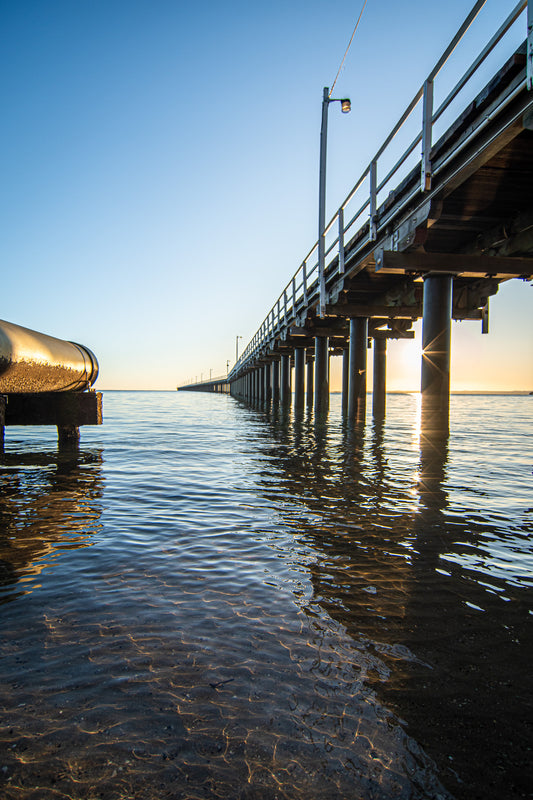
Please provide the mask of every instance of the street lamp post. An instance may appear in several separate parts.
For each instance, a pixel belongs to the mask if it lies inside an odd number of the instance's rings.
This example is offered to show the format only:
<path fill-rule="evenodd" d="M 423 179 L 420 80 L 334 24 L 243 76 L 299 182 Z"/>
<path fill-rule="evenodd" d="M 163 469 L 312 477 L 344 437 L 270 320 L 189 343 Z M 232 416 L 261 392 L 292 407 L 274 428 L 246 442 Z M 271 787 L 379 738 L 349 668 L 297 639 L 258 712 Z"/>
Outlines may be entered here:
<path fill-rule="evenodd" d="M 239 361 L 238 360 L 238 341 L 244 337 L 240 336 L 236 336 L 236 351 L 235 362 Z"/>
<path fill-rule="evenodd" d="M 326 199 L 326 166 L 328 109 L 331 102 L 340 102 L 342 113 L 348 113 L 351 109 L 351 104 L 348 98 L 339 99 L 329 97 L 329 87 L 324 87 L 323 92 L 320 143 L 319 184 L 319 204 L 318 239 L 319 297 L 319 315 L 322 319 L 325 315 L 326 297 L 325 274 L 325 251 Z"/>

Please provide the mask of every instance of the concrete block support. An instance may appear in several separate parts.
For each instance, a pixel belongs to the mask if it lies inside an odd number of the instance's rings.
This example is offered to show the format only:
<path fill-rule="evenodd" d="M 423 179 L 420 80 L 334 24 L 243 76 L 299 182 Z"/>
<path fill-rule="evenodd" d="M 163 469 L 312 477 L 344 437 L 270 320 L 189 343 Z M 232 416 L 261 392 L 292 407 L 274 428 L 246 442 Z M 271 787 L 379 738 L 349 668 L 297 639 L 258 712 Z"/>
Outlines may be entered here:
<path fill-rule="evenodd" d="M 295 367 L 294 376 L 294 402 L 295 408 L 301 409 L 304 407 L 305 393 L 305 348 L 296 348 L 294 354 L 294 363 Z"/>
<path fill-rule="evenodd" d="M 77 447 L 79 440 L 79 427 L 83 425 L 102 425 L 102 394 L 94 391 L 84 392 L 53 392 L 9 394 L 7 403 L 5 396 L 0 396 L 0 428 L 3 433 L 3 425 L 49 425 L 57 427 L 59 448 Z"/>
<path fill-rule="evenodd" d="M 385 417 L 386 399 L 386 350 L 387 340 L 384 338 L 374 338 L 373 343 L 373 386 L 372 409 L 373 416 L 378 419 Z"/>
<path fill-rule="evenodd" d="M 280 401 L 282 405 L 290 406 L 291 400 L 291 373 L 290 356 L 285 354 L 281 356 L 280 394 Z"/>
<path fill-rule="evenodd" d="M 368 319 L 362 317 L 350 318 L 349 363 L 348 404 L 347 416 L 350 421 L 364 421 L 366 410 L 366 385 L 367 353 Z"/>
<path fill-rule="evenodd" d="M 442 434 L 447 436 L 449 425 L 450 363 L 452 291 L 453 281 L 452 276 L 435 274 L 424 277 L 422 341 L 423 347 L 421 377 L 422 417 L 422 432 L 431 435 Z"/>
<path fill-rule="evenodd" d="M 321 413 L 327 411 L 329 404 L 329 341 L 327 337 L 323 336 L 319 337 L 315 337 L 315 413 Z"/>

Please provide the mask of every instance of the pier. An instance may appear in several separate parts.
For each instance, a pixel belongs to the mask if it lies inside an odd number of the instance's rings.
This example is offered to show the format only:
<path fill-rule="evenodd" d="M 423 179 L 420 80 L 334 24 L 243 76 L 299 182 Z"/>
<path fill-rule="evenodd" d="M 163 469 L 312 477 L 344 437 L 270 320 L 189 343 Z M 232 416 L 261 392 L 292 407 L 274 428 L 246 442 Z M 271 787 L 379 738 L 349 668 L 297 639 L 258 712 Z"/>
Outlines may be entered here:
<path fill-rule="evenodd" d="M 230 385 L 227 376 L 218 376 L 218 377 L 206 379 L 205 381 L 195 382 L 177 387 L 177 390 L 182 391 L 196 391 L 220 393 L 229 393 L 230 389 Z"/>
<path fill-rule="evenodd" d="M 322 223 L 323 207 L 319 213 L 319 236 L 263 320 L 227 378 L 232 396 L 248 402 L 294 403 L 295 408 L 312 407 L 318 415 L 328 410 L 330 356 L 343 356 L 342 408 L 348 422 L 365 420 L 369 352 L 372 348 L 373 389 L 372 412 L 376 418 L 385 416 L 387 340 L 414 337 L 413 322 L 422 318 L 423 352 L 421 370 L 422 422 L 426 431 L 448 433 L 451 320 L 476 320 L 485 335 L 489 330 L 489 301 L 504 280 L 531 280 L 533 270 L 533 1 L 519 3 L 436 108 L 434 102 L 435 88 L 451 56 L 485 2 L 477 2 L 459 30 L 330 221 Z M 479 78 L 479 69 L 514 26 L 525 21 L 524 42 L 463 106 L 461 101 Z M 394 150 L 400 130 L 417 118 L 419 132 L 399 156 Z M 208 382 L 177 388 L 213 392 Z M 450 118 L 450 109 L 461 108 Z"/>

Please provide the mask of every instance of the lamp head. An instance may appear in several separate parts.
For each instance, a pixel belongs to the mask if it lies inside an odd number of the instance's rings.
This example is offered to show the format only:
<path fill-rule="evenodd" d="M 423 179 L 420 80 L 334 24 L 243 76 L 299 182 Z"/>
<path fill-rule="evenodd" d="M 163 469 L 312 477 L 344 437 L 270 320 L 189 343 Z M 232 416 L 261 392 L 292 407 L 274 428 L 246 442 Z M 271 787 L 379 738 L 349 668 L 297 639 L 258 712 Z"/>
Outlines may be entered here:
<path fill-rule="evenodd" d="M 350 99 L 346 98 L 342 99 L 341 100 L 341 109 L 342 113 L 349 113 L 351 110 L 351 103 Z"/>

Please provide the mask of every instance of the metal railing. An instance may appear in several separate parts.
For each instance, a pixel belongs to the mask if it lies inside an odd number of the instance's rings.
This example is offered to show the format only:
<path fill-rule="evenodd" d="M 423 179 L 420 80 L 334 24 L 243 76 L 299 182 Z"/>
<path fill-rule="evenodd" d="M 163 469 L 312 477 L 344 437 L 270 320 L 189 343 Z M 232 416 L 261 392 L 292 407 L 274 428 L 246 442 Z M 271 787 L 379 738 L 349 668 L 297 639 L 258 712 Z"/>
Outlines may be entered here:
<path fill-rule="evenodd" d="M 385 194 L 391 182 L 401 171 L 409 173 L 412 168 L 410 160 L 420 144 L 420 182 L 403 202 L 402 207 L 411 200 L 414 194 L 428 192 L 438 170 L 432 170 L 431 153 L 434 127 L 462 91 L 469 85 L 477 71 L 522 15 L 526 12 L 527 70 L 525 82 L 528 89 L 533 88 L 533 0 L 520 0 L 446 96 L 437 109 L 433 108 L 435 80 L 487 1 L 478 0 L 450 43 L 418 90 L 402 115 L 325 228 L 325 270 L 328 280 L 345 272 L 345 243 L 357 233 L 361 237 L 351 256 L 378 239 L 378 202 Z M 314 243 L 291 280 L 285 287 L 229 374 L 230 380 L 247 361 L 260 355 L 297 320 L 300 312 L 319 301 L 319 287 L 318 241 Z M 400 131 L 421 105 L 421 126 L 412 140 L 382 178 L 378 180 L 380 161 L 385 155 L 391 158 L 391 147 Z M 353 211 L 354 200 L 364 191 L 362 203 Z"/>

